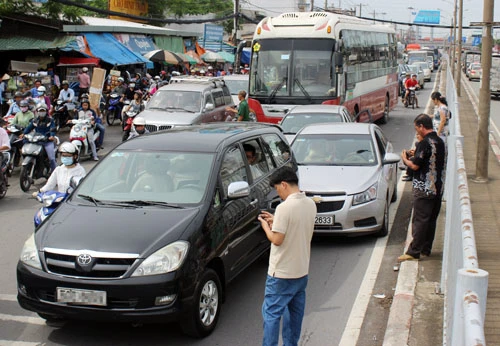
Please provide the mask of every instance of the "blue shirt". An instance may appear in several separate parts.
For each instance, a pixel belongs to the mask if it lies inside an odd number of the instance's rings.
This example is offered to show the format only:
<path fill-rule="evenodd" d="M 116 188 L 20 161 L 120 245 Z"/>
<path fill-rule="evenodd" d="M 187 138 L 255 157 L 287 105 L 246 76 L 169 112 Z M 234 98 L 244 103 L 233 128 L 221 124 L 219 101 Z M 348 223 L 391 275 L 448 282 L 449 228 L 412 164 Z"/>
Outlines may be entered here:
<path fill-rule="evenodd" d="M 21 110 L 17 102 L 13 102 L 15 103 L 12 103 L 6 115 L 16 114 L 21 111 Z"/>
<path fill-rule="evenodd" d="M 39 96 L 37 89 L 37 87 L 33 87 L 30 91 L 32 95 L 33 99 L 34 98 Z"/>

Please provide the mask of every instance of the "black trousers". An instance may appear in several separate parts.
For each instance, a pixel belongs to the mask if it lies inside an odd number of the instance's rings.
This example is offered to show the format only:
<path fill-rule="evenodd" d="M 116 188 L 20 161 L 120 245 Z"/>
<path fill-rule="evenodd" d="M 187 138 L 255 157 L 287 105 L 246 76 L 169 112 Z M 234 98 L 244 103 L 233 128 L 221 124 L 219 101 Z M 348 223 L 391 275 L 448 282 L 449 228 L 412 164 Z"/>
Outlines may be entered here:
<path fill-rule="evenodd" d="M 432 197 L 414 197 L 413 204 L 412 234 L 413 239 L 406 253 L 415 258 L 419 258 L 421 254 L 430 255 L 435 235 L 437 219 L 441 208 L 441 196 L 436 196 Z"/>

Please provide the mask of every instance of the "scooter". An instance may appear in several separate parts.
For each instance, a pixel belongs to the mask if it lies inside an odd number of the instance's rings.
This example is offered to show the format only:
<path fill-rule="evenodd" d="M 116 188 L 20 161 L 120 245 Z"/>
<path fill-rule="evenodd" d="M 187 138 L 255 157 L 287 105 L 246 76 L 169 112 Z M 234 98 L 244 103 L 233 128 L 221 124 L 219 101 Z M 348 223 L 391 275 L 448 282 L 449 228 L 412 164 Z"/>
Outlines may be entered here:
<path fill-rule="evenodd" d="M 21 159 L 21 151 L 23 144 L 23 139 L 19 137 L 23 132 L 24 129 L 16 125 L 11 125 L 7 126 L 7 130 L 9 137 L 11 149 L 10 150 L 10 158 L 9 163 L 7 169 L 7 176 L 11 176 L 13 171 L 15 167 L 19 166 Z"/>
<path fill-rule="evenodd" d="M 112 93 L 109 97 L 109 103 L 108 107 L 106 111 L 106 120 L 108 124 L 108 125 L 112 126 L 114 123 L 116 119 L 121 120 L 121 114 L 122 108 L 120 105 L 121 97 L 120 95 L 116 93 Z"/>
<path fill-rule="evenodd" d="M 416 101 L 415 99 L 416 95 L 415 87 L 410 87 L 409 89 L 409 93 L 404 103 L 405 108 L 408 108 L 410 105 L 414 110 Z"/>
<path fill-rule="evenodd" d="M 33 132 L 24 136 L 26 142 L 23 146 L 21 152 L 23 156 L 23 160 L 20 175 L 20 187 L 25 193 L 29 190 L 35 179 L 38 179 L 44 177 L 48 179 L 50 175 L 50 164 L 49 159 L 43 145 L 48 140 L 46 136 L 39 133 Z M 54 152 L 57 152 L 56 148 Z"/>
<path fill-rule="evenodd" d="M 83 120 L 75 119 L 71 121 L 74 125 L 71 127 L 69 138 L 70 142 L 76 145 L 79 151 L 79 156 L 81 159 L 88 158 L 92 158 L 92 152 L 90 147 L 89 140 L 96 142 L 99 137 L 100 133 L 97 129 L 94 132 L 93 138 L 88 138 L 87 134 L 88 129 L 91 125 L 90 119 Z M 100 149 L 96 146 L 97 151 Z"/>
<path fill-rule="evenodd" d="M 4 163 L 4 155 L 8 155 L 8 153 L 1 153 L 0 151 L 0 199 L 2 199 L 6 194 L 8 186 L 8 169 L 9 163 Z"/>
<path fill-rule="evenodd" d="M 39 226 L 49 215 L 51 215 L 61 202 L 62 203 L 69 196 L 68 192 L 64 193 L 56 191 L 48 191 L 44 192 L 38 192 L 36 199 L 44 205 L 35 213 L 34 220 L 34 224 L 35 228 Z"/>
<path fill-rule="evenodd" d="M 124 128 L 123 129 L 122 142 L 127 140 L 129 136 L 132 129 L 133 123 L 133 121 L 138 112 L 133 110 L 128 110 L 130 111 L 125 112 L 126 119 Z"/>
<path fill-rule="evenodd" d="M 54 108 L 54 112 L 52 116 L 54 120 L 56 127 L 56 131 L 57 131 L 65 126 L 66 126 L 68 120 L 71 119 L 70 110 L 74 109 L 75 106 L 71 103 L 65 103 L 67 102 L 61 100 L 57 100 Z"/>

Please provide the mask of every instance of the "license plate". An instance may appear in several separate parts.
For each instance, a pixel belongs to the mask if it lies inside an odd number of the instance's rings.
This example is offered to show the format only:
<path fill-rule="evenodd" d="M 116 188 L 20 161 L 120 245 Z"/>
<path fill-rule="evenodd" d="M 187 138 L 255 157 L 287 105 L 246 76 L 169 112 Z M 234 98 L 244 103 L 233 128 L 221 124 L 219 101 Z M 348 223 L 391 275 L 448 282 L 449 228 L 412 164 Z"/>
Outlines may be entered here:
<path fill-rule="evenodd" d="M 315 219 L 315 224 L 318 225 L 333 225 L 334 223 L 334 216 L 316 216 Z"/>
<path fill-rule="evenodd" d="M 104 291 L 86 290 L 69 288 L 57 287 L 57 302 L 79 305 L 85 305 L 106 306 L 107 302 L 106 296 L 106 292 Z"/>

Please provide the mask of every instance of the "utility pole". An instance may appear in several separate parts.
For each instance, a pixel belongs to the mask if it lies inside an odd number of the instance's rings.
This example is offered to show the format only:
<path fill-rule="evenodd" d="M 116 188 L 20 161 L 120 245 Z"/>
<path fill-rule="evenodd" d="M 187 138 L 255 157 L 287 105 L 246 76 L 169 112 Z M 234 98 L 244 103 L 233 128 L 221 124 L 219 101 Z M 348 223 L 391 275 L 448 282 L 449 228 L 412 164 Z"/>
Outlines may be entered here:
<path fill-rule="evenodd" d="M 456 52 L 456 36 L 457 16 L 457 0 L 454 1 L 454 6 L 453 25 L 453 32 L 452 39 L 453 37 L 452 57 L 451 67 L 452 69 L 452 76 L 455 76 L 455 70 L 456 66 L 455 62 Z"/>
<path fill-rule="evenodd" d="M 461 98 L 461 58 L 462 42 L 463 8 L 463 0 L 458 0 L 460 1 L 458 17 L 459 17 L 459 25 L 457 37 L 458 41 L 457 57 L 457 61 L 456 78 L 455 77 L 457 96 Z"/>
<path fill-rule="evenodd" d="M 234 13 L 235 15 L 233 20 L 234 26 L 234 32 L 233 43 L 236 47 L 238 45 L 238 41 L 237 37 L 238 27 L 239 9 L 239 0 L 234 0 Z"/>
<path fill-rule="evenodd" d="M 493 22 L 494 4 L 494 0 L 484 0 L 483 13 L 483 23 L 479 24 L 483 26 L 482 39 L 481 62 L 483 77 L 481 81 L 479 99 L 479 124 L 477 140 L 477 148 L 476 175 L 473 181 L 478 182 L 488 182 L 488 164 L 489 142 L 490 103 L 491 102 L 490 87 L 490 74 L 492 58 L 492 49 L 493 45 L 492 30 Z"/>
<path fill-rule="evenodd" d="M 359 6 L 359 17 L 362 17 L 362 5 L 364 5 L 360 3 Z"/>

